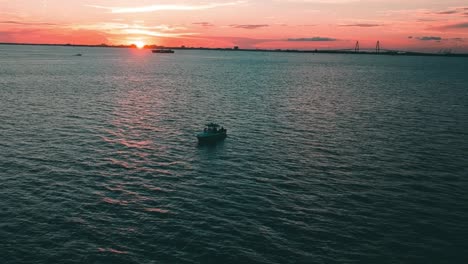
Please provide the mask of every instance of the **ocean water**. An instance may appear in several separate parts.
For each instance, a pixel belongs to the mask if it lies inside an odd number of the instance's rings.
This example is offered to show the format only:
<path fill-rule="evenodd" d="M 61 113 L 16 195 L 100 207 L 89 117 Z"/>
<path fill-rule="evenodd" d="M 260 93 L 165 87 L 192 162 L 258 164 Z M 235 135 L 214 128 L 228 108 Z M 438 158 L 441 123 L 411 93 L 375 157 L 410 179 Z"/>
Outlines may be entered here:
<path fill-rule="evenodd" d="M 454 58 L 201 51 L 177 50 L 175 54 L 153 54 L 147 50 L 100 48 L 13 46 L 0 46 L 0 263 L 373 263 L 468 263 L 468 62 L 466 58 Z M 228 129 L 228 138 L 217 145 L 199 146 L 194 134 L 210 121 L 218 122 Z"/>

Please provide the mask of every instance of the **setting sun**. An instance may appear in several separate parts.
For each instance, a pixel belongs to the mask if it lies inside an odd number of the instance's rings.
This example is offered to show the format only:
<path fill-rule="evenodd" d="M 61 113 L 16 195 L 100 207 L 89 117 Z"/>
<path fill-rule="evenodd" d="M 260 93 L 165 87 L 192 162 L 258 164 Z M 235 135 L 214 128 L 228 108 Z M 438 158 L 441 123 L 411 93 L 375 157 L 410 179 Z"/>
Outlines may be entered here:
<path fill-rule="evenodd" d="M 135 44 L 137 48 L 142 49 L 145 45 L 145 43 L 141 41 L 135 41 L 134 44 Z"/>

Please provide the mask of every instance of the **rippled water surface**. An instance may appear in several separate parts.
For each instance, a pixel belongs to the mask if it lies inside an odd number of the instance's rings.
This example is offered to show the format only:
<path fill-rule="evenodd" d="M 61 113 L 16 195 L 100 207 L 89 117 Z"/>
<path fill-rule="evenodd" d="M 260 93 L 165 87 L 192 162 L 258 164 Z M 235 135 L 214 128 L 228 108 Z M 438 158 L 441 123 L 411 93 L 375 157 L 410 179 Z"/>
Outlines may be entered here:
<path fill-rule="evenodd" d="M 467 263 L 468 233 L 468 64 L 466 58 L 336 55 L 203 51 L 178 51 L 174 54 L 153 54 L 146 50 L 62 47 L 0 46 L 0 263 Z M 228 139 L 216 145 L 199 146 L 194 135 L 208 121 L 219 122 L 228 129 Z M 71 56 L 82 52 L 82 57 Z"/>

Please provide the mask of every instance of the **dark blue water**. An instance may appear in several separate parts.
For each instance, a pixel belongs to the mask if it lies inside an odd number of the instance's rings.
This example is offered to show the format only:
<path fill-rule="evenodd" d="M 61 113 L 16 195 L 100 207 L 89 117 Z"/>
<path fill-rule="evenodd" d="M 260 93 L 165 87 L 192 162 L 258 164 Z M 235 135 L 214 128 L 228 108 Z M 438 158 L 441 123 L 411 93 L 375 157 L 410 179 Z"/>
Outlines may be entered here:
<path fill-rule="evenodd" d="M 177 51 L 172 55 L 125 49 L 19 46 L 0 46 L 0 263 L 7 263 L 467 263 L 468 256 L 468 61 L 464 58 L 293 54 L 208 51 Z M 198 146 L 194 135 L 208 121 L 219 122 L 227 128 L 229 136 L 224 142 L 211 146 Z"/>

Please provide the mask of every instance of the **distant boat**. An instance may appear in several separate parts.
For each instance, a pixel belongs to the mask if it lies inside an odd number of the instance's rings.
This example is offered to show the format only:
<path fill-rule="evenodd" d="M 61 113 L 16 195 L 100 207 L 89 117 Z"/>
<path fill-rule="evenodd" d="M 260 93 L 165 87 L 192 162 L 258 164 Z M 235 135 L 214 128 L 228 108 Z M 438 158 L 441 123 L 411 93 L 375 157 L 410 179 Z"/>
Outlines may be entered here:
<path fill-rule="evenodd" d="M 156 49 L 152 50 L 152 53 L 175 53 L 174 50 L 166 49 Z"/>
<path fill-rule="evenodd" d="M 73 56 L 82 56 L 82 54 L 80 53 L 76 54 Z"/>
<path fill-rule="evenodd" d="M 227 130 L 222 127 L 219 130 L 219 125 L 214 123 L 208 123 L 210 124 L 206 124 L 206 126 L 203 132 L 198 133 L 196 136 L 200 144 L 201 143 L 211 143 L 219 141 L 225 139 L 227 136 Z"/>

